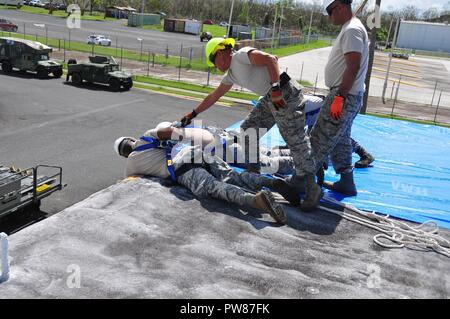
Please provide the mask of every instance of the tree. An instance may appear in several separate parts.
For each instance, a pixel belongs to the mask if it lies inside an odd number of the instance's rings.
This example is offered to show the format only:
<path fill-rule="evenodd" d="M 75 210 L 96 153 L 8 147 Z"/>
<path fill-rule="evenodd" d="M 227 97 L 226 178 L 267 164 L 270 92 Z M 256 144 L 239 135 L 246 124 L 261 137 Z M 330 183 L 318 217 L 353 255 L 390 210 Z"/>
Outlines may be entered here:
<path fill-rule="evenodd" d="M 425 20 L 430 20 L 439 18 L 440 14 L 439 10 L 435 7 L 431 7 L 422 13 L 422 18 Z"/>
<path fill-rule="evenodd" d="M 412 5 L 409 5 L 402 10 L 401 11 L 401 15 L 402 19 L 407 20 L 418 20 L 419 12 L 418 8 Z"/>

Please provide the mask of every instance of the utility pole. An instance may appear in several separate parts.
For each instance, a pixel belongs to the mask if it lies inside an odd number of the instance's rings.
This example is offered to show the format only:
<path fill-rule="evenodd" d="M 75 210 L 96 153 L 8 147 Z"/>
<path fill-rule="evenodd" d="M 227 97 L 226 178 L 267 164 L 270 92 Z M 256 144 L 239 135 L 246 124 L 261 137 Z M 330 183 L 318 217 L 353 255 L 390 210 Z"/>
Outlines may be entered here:
<path fill-rule="evenodd" d="M 314 7 L 312 7 L 311 15 L 310 20 L 309 28 L 308 33 L 307 43 L 311 42 L 310 41 L 310 37 L 311 33 L 312 23 L 314 11 Z"/>
<path fill-rule="evenodd" d="M 229 24 L 228 22 L 226 37 L 230 37 L 229 33 L 230 31 L 232 20 L 233 13 L 235 0 L 232 0 L 232 3 L 230 11 Z"/>
<path fill-rule="evenodd" d="M 278 33 L 280 37 L 281 31 L 283 17 L 283 14 L 284 10 L 283 3 L 284 2 L 280 1 L 281 12 L 280 13 L 280 20 L 279 29 Z"/>
<path fill-rule="evenodd" d="M 401 21 L 400 18 L 397 18 L 397 21 L 395 29 L 394 36 L 392 44 L 392 46 L 391 50 L 394 50 L 396 46 L 397 37 L 398 35 L 399 25 Z"/>
<path fill-rule="evenodd" d="M 142 0 L 141 7 L 141 27 L 145 26 L 144 25 L 144 12 L 145 4 L 145 0 Z"/>
<path fill-rule="evenodd" d="M 278 7 L 276 3 L 275 5 L 275 11 L 274 22 L 273 29 L 271 48 L 271 53 L 273 53 L 274 44 L 274 40 L 276 31 L 276 22 L 278 11 Z"/>
<path fill-rule="evenodd" d="M 370 37 L 369 57 L 368 68 L 365 83 L 366 89 L 363 101 L 363 105 L 360 112 L 362 114 L 366 114 L 369 94 L 370 88 L 370 82 L 371 78 L 374 59 L 375 47 L 376 38 L 377 34 L 377 29 L 376 24 L 378 23 L 374 23 L 373 29 L 371 30 Z M 375 21 L 379 18 L 376 15 L 380 13 L 379 9 L 381 6 L 381 0 L 376 0 L 375 8 L 375 17 L 374 15 Z"/>
<path fill-rule="evenodd" d="M 394 19 L 392 19 L 390 23 L 390 26 L 387 38 L 386 40 L 385 49 L 386 50 L 388 46 L 391 33 L 392 26 L 394 21 Z"/>

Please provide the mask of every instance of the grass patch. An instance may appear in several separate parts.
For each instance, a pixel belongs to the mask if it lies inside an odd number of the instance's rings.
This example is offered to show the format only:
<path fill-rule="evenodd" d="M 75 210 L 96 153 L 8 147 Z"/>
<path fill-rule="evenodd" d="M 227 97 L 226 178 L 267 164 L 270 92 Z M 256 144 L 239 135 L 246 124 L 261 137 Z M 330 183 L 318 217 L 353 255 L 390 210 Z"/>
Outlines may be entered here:
<path fill-rule="evenodd" d="M 305 87 L 313 87 L 313 83 L 310 82 L 306 80 L 300 80 L 302 81 L 297 81 L 298 83 Z"/>
<path fill-rule="evenodd" d="M 192 91 L 193 92 L 198 92 L 208 94 L 212 92 L 215 88 L 208 86 L 199 85 L 185 82 L 181 82 L 166 80 L 158 78 L 141 76 L 135 76 L 135 81 L 168 87 Z M 230 91 L 225 94 L 226 97 L 234 98 L 238 99 L 249 100 L 249 101 L 260 98 L 257 95 L 245 92 Z"/>
<path fill-rule="evenodd" d="M 67 18 L 68 14 L 67 12 L 63 10 L 59 10 L 53 11 L 53 15 L 49 14 L 49 10 L 44 8 L 36 7 L 34 7 L 25 5 L 20 8 L 20 12 L 21 11 L 34 14 L 47 15 L 55 16 L 56 17 Z M 107 18 L 104 17 L 104 13 L 102 12 L 93 12 L 93 14 L 91 15 L 87 13 L 90 11 L 86 11 L 86 12 L 82 17 L 81 15 L 81 20 L 85 20 L 102 21 L 108 20 L 113 21 L 118 19 L 116 19 L 107 17 Z"/>
<path fill-rule="evenodd" d="M 171 94 L 182 97 L 189 97 L 201 100 L 205 99 L 203 98 L 205 97 L 199 94 L 195 94 L 194 92 L 181 92 L 176 90 L 172 90 L 169 88 L 161 86 L 157 87 L 149 87 L 138 83 L 134 83 L 133 87 L 137 88 L 158 92 Z M 232 105 L 233 103 L 227 100 L 221 99 L 220 98 L 218 102 L 228 105 Z"/>
<path fill-rule="evenodd" d="M 329 41 L 323 40 L 318 40 L 318 41 L 302 44 L 292 45 L 280 48 L 274 48 L 272 54 L 277 55 L 275 56 L 282 57 L 287 56 L 298 53 L 307 51 L 321 48 L 330 46 L 330 45 Z M 270 52 L 270 48 L 266 49 L 263 50 L 266 52 Z"/>
<path fill-rule="evenodd" d="M 223 37 L 225 34 L 226 36 L 226 27 L 222 27 L 218 25 L 208 25 L 204 24 L 203 27 L 203 31 L 205 32 L 209 32 L 211 33 L 213 37 Z"/>

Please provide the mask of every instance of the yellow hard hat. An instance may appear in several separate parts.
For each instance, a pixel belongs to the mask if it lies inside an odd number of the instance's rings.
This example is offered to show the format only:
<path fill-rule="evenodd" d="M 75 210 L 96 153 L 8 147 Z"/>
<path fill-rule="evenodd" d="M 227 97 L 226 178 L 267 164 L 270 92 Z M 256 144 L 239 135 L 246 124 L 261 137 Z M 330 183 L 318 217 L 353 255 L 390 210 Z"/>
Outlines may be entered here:
<path fill-rule="evenodd" d="M 218 38 L 213 38 L 209 41 L 208 42 L 205 49 L 207 65 L 211 67 L 215 66 L 213 62 L 214 60 L 215 55 L 218 51 L 223 50 L 227 48 L 227 46 L 231 46 L 231 48 L 234 48 L 235 44 L 235 39 L 231 38 L 224 38 L 216 37 Z"/>

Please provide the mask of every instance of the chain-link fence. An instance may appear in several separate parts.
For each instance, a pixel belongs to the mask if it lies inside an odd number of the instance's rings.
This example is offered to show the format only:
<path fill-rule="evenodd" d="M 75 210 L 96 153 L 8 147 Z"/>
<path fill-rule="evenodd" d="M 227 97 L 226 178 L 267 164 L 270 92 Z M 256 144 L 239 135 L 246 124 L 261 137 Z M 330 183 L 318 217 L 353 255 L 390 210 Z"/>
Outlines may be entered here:
<path fill-rule="evenodd" d="M 65 62 L 74 56 L 76 52 L 82 52 L 92 55 L 109 55 L 115 57 L 121 67 L 125 61 L 136 61 L 146 64 L 147 74 L 150 74 L 150 66 L 154 69 L 155 65 L 172 66 L 178 69 L 178 80 L 182 78 L 182 69 L 194 70 L 207 72 L 206 79 L 206 84 L 210 83 L 210 72 L 217 72 L 207 67 L 204 54 L 206 43 L 192 44 L 193 39 L 199 39 L 192 36 L 183 34 L 171 35 L 183 39 L 188 39 L 187 44 L 181 42 L 173 43 L 167 40 L 163 43 L 154 44 L 155 40 L 143 37 L 131 39 L 128 37 L 117 35 L 104 39 L 101 44 L 92 42 L 91 34 L 82 29 L 70 29 L 66 27 L 58 27 L 43 24 L 22 22 L 18 24 L 18 32 L 0 31 L 0 36 L 16 37 L 40 42 L 50 46 L 59 52 L 58 57 Z M 310 36 L 286 36 L 282 33 L 280 37 L 254 40 L 247 40 L 237 41 L 237 48 L 245 46 L 251 46 L 269 51 L 283 47 L 317 41 L 318 37 L 314 35 Z"/>
<path fill-rule="evenodd" d="M 418 56 L 417 54 L 406 59 L 394 58 L 389 63 L 389 55 L 376 51 L 369 91 L 370 96 L 366 112 L 387 115 L 394 118 L 399 117 L 436 123 L 450 124 L 450 60 L 440 58 L 438 59 L 428 56 Z M 328 60 L 329 49 L 307 52 L 298 56 L 281 60 L 280 64 L 284 71 L 288 71 L 289 75 L 302 83 L 312 93 L 326 94 L 325 75 L 325 66 Z"/>
<path fill-rule="evenodd" d="M 144 36 L 140 31 L 139 35 L 133 36 L 124 32 L 119 32 L 113 31 L 117 34 L 106 36 L 108 41 L 104 42 L 106 47 L 115 49 L 115 53 L 120 49 L 137 52 L 152 52 L 157 55 L 172 56 L 181 56 L 187 59 L 202 59 L 204 55 L 204 50 L 206 43 L 200 43 L 200 37 L 180 33 L 176 34 L 172 33 L 167 39 L 151 34 Z M 17 24 L 18 28 L 16 32 L 1 31 L 1 36 L 12 36 L 35 40 L 47 44 L 54 46 L 56 40 L 66 43 L 66 50 L 80 49 L 80 46 L 88 44 L 88 38 L 95 33 L 84 29 L 73 29 L 63 26 L 49 25 L 42 23 L 21 22 Z M 307 42 L 307 36 L 285 36 L 282 32 L 280 37 L 247 41 L 242 39 L 242 43 L 251 43 L 259 48 L 276 48 L 284 46 L 305 43 Z M 317 41 L 318 36 L 312 34 L 309 40 L 311 42 Z M 101 31 L 96 31 L 97 36 Z M 174 41 L 170 39 L 176 37 Z M 83 51 L 87 51 L 85 47 Z"/>

